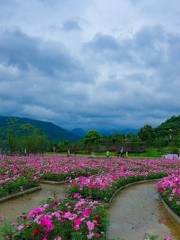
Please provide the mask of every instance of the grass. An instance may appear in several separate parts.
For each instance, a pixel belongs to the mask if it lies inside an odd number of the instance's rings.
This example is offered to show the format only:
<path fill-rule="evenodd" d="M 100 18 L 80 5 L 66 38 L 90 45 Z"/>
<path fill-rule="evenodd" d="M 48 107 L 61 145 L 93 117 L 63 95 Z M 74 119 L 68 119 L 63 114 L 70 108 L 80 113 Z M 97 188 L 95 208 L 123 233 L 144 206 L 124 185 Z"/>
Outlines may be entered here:
<path fill-rule="evenodd" d="M 128 153 L 128 157 L 131 158 L 159 158 L 168 153 L 171 153 L 173 147 L 169 148 L 171 147 L 157 148 L 150 147 L 146 149 L 146 151 L 139 153 L 138 152 L 132 153 Z M 79 152 L 75 155 L 77 156 L 92 157 L 90 156 L 97 157 L 106 157 L 106 152 L 94 152 L 90 153 L 83 151 Z M 54 155 L 67 156 L 67 153 L 47 153 L 50 155 Z M 110 152 L 110 157 L 117 157 L 117 152 Z M 73 152 L 72 155 L 73 156 L 74 156 Z M 124 157 L 126 157 L 125 155 Z"/>
<path fill-rule="evenodd" d="M 158 158 L 162 156 L 163 154 L 164 153 L 159 151 L 159 150 L 154 149 L 150 149 L 142 153 L 128 153 L 128 157 L 131 158 L 131 157 L 136 158 Z M 95 157 L 106 157 L 106 152 L 93 152 L 92 154 L 83 152 L 80 152 L 76 154 L 76 156 Z M 115 152 L 110 152 L 110 157 L 117 157 L 117 153 Z M 55 155 L 66 156 L 68 155 L 65 153 L 54 153 Z M 72 152 L 72 156 L 74 155 Z M 51 153 L 48 154 L 51 155 Z M 124 157 L 126 157 L 125 155 Z"/>
<path fill-rule="evenodd" d="M 163 151 L 161 151 L 157 149 L 147 149 L 145 152 L 141 153 L 129 153 L 129 157 L 145 157 L 158 158 L 162 156 L 163 155 Z"/>

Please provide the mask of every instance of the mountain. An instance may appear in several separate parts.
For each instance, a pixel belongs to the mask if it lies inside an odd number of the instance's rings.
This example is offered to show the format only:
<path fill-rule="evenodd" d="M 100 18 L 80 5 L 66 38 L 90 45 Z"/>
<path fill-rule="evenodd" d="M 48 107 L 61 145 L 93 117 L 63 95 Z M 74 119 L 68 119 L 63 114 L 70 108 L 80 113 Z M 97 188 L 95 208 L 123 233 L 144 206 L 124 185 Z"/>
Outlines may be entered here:
<path fill-rule="evenodd" d="M 180 129 L 180 115 L 178 116 L 173 116 L 164 122 L 159 125 L 156 129 Z"/>
<path fill-rule="evenodd" d="M 115 134 L 136 134 L 138 131 L 138 129 L 130 128 L 125 128 L 123 129 L 98 129 L 98 131 L 102 134 L 106 136 L 109 136 Z"/>
<path fill-rule="evenodd" d="M 85 136 L 86 132 L 86 131 L 81 128 L 74 128 L 71 132 L 75 135 L 80 137 L 78 138 L 83 138 Z"/>
<path fill-rule="evenodd" d="M 7 132 L 7 131 L 11 131 L 16 134 L 19 135 L 25 135 L 27 131 L 31 131 L 32 129 L 36 129 L 47 136 L 51 141 L 55 141 L 55 142 L 63 140 L 74 141 L 80 139 L 80 136 L 71 131 L 65 129 L 50 122 L 43 121 L 26 118 L 14 117 L 10 117 L 0 116 L 0 125 L 1 135 L 5 136 Z"/>
<path fill-rule="evenodd" d="M 180 115 L 178 116 L 173 116 L 164 122 L 160 124 L 157 128 L 154 129 L 156 134 L 163 136 L 168 136 L 166 135 L 170 136 L 171 134 L 176 135 L 180 135 Z"/>

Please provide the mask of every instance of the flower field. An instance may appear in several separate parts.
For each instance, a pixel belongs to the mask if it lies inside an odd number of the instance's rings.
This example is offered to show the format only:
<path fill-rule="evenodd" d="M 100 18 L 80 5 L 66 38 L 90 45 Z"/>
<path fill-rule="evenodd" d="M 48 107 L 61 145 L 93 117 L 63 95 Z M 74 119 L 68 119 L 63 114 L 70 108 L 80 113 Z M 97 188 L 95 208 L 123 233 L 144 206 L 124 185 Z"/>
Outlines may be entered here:
<path fill-rule="evenodd" d="M 142 180 L 163 178 L 157 185 L 157 189 L 165 200 L 179 216 L 180 210 L 180 160 L 156 159 L 139 160 L 115 158 L 109 159 L 102 158 L 72 157 L 46 156 L 33 155 L 31 156 L 4 156 L 0 158 L 0 198 L 12 193 L 12 191 L 18 192 L 24 188 L 30 188 L 38 183 L 40 179 L 58 181 L 62 181 L 66 180 L 69 184 L 66 198 L 62 200 L 55 199 L 49 200 L 43 205 L 31 210 L 25 215 L 19 216 L 16 223 L 10 227 L 4 227 L 4 239 L 11 239 L 57 240 L 72 239 L 76 240 L 95 239 L 106 239 L 106 233 L 107 217 L 104 202 L 109 202 L 113 195 L 117 189 L 128 184 Z"/>

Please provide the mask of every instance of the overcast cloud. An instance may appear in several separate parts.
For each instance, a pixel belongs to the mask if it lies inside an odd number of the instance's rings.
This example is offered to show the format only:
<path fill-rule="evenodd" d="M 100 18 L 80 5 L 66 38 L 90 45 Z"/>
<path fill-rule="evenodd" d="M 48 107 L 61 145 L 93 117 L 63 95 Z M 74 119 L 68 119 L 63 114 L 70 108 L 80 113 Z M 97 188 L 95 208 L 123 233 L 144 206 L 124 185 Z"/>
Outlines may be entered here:
<path fill-rule="evenodd" d="M 139 127 L 146 123 L 156 125 L 170 116 L 180 114 L 180 10 L 180 2 L 176 0 L 170 2 L 166 0 L 152 1 L 138 0 L 34 0 L 29 1 L 19 0 L 0 0 L 0 115 L 6 115 L 23 116 L 51 121 L 67 128 L 81 127 L 85 128 L 104 128 Z"/>

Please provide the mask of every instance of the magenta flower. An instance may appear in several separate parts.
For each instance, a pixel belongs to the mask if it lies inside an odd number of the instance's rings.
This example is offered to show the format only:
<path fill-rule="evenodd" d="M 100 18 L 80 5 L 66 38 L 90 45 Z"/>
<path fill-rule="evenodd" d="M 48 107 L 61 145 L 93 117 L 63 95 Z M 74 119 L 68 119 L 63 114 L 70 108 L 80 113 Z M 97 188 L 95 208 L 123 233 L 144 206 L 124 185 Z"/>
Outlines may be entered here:
<path fill-rule="evenodd" d="M 54 228 L 54 223 L 53 225 L 51 218 L 49 217 L 51 216 L 45 215 L 41 217 L 40 221 L 40 225 L 44 227 L 46 232 L 47 232 L 47 233 L 52 231 Z"/>

